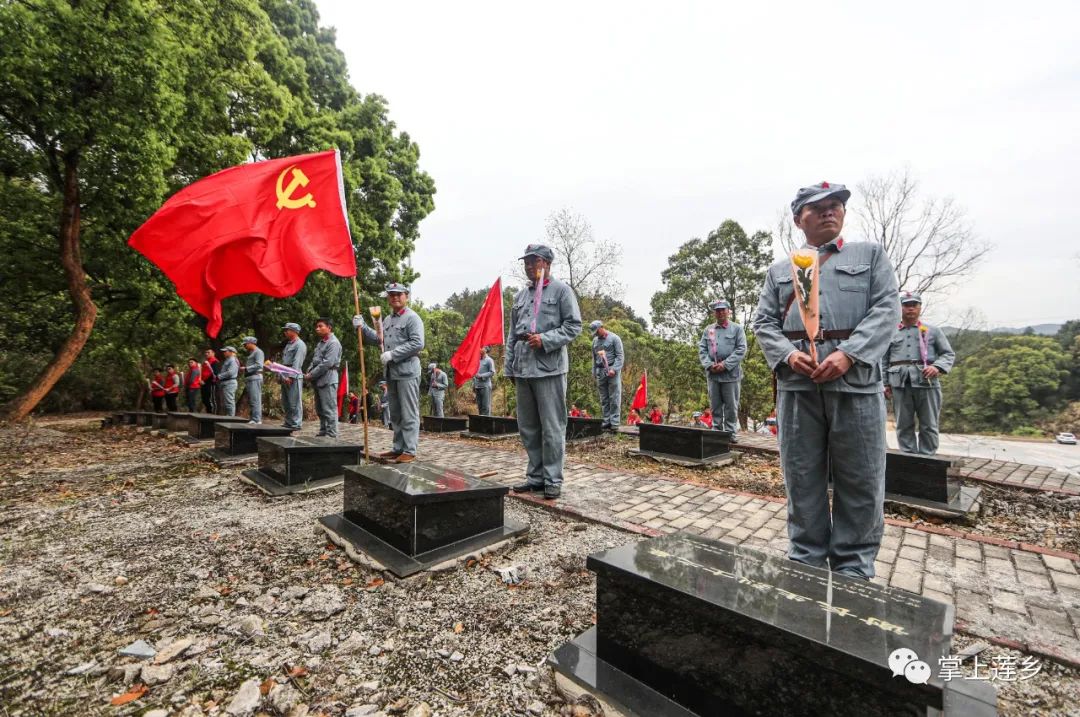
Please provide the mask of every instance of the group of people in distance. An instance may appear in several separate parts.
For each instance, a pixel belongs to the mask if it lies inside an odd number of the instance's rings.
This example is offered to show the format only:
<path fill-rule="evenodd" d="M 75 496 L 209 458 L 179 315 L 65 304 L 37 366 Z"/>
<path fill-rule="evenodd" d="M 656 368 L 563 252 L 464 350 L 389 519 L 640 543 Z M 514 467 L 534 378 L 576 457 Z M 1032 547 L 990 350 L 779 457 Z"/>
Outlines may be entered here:
<path fill-rule="evenodd" d="M 800 311 L 791 311 L 796 293 L 791 258 L 783 257 L 768 268 L 752 326 L 776 382 L 776 428 L 786 489 L 791 559 L 858 578 L 871 579 L 884 525 L 885 397 L 893 400 L 900 449 L 925 454 L 936 452 L 941 393 L 939 376 L 950 371 L 955 357 L 942 330 L 921 323 L 921 297 L 915 292 L 900 293 L 888 255 L 877 242 L 845 243 L 841 235 L 849 192 L 843 185 L 823 183 L 799 189 L 791 205 L 794 222 L 806 237 L 802 252 L 815 252 L 820 330 L 808 336 Z M 567 416 L 586 415 L 576 404 L 567 409 L 568 345 L 582 333 L 582 319 L 576 297 L 568 285 L 550 276 L 555 255 L 547 245 L 529 244 L 520 259 L 529 283 L 514 296 L 507 336 L 503 375 L 515 384 L 517 428 L 528 458 L 523 481 L 511 490 L 561 497 Z M 237 383 L 242 370 L 254 423 L 261 422 L 262 381 L 268 369 L 278 374 L 286 427 L 300 429 L 302 384 L 313 383 L 321 435 L 337 437 L 337 395 L 341 349 L 330 320 L 322 317 L 314 325 L 316 340 L 313 358 L 304 370 L 307 347 L 295 322 L 282 326 L 286 340 L 279 365 L 266 362 L 254 336 L 244 337 L 245 358 L 242 367 L 232 346 L 225 346 L 220 363 L 210 349 L 201 363 L 192 358 L 183 374 L 170 365 L 149 380 L 156 411 L 163 401 L 172 409 L 183 390 L 191 410 L 200 395 L 205 409 L 234 415 Z M 392 449 L 380 454 L 383 460 L 406 464 L 417 459 L 420 420 L 421 353 L 425 347 L 424 321 L 408 307 L 410 287 L 396 282 L 384 286 L 389 315 L 373 310 L 374 328 L 360 314 L 351 318 L 365 345 L 378 346 L 384 377 L 380 383 L 383 420 L 393 431 Z M 727 433 L 737 443 L 742 364 L 748 350 L 745 329 L 733 320 L 729 302 L 719 298 L 708 305 L 713 315 L 698 343 L 698 356 L 708 391 L 709 409 L 694 414 L 695 425 Z M 591 322 L 593 373 L 599 395 L 603 428 L 616 431 L 621 421 L 621 374 L 626 359 L 621 338 L 598 320 Z M 479 414 L 490 415 L 495 364 L 485 348 L 479 355 L 473 386 Z M 449 377 L 431 362 L 429 388 L 434 416 L 441 416 Z M 655 403 L 646 417 L 631 408 L 627 423 L 662 423 L 665 417 Z M 351 395 L 351 407 L 364 398 Z"/>

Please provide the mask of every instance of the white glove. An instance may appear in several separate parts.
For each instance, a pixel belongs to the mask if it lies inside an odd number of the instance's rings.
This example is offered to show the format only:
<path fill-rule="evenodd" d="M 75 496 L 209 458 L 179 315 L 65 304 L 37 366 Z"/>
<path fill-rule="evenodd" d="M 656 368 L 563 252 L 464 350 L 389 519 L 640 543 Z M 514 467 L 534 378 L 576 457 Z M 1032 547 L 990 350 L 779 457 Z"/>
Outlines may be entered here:
<path fill-rule="evenodd" d="M 352 317 L 352 324 L 354 328 L 358 329 L 364 326 L 364 322 L 362 316 L 358 314 Z"/>
<path fill-rule="evenodd" d="M 390 351 L 385 351 L 380 356 L 380 360 L 384 365 L 390 362 L 392 355 Z"/>

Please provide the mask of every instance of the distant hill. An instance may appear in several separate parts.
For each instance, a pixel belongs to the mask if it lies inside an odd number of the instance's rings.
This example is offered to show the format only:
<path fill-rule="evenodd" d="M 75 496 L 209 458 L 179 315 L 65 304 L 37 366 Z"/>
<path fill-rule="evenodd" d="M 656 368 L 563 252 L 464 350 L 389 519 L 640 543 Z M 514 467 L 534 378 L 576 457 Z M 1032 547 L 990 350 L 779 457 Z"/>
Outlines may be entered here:
<path fill-rule="evenodd" d="M 1059 322 L 1050 324 L 1038 324 L 1030 327 L 1035 335 L 1050 336 L 1056 335 L 1062 326 Z M 1018 328 L 1010 327 L 997 327 L 990 329 L 990 333 L 1017 335 L 1025 333 L 1028 327 L 1022 327 Z M 943 326 L 942 329 L 947 335 L 955 334 L 959 329 L 955 327 Z"/>

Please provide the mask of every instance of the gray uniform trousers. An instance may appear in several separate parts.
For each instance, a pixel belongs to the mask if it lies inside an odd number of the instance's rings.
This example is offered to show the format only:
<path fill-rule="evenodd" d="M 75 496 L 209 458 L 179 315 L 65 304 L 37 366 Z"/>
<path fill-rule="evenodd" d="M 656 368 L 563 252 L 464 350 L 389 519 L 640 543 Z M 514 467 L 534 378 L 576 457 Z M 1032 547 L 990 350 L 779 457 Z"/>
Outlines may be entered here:
<path fill-rule="evenodd" d="M 491 388 L 475 388 L 474 391 L 479 415 L 491 415 Z"/>
<path fill-rule="evenodd" d="M 416 455 L 418 449 L 420 404 L 420 376 L 408 378 L 388 380 L 388 391 L 390 418 L 393 428 L 393 444 L 391 449 L 395 452 Z"/>
<path fill-rule="evenodd" d="M 430 393 L 432 401 L 432 415 L 436 417 L 443 417 L 444 413 L 444 407 L 445 391 L 432 390 Z"/>
<path fill-rule="evenodd" d="M 884 529 L 885 409 L 883 395 L 815 390 L 811 391 L 779 391 L 777 411 L 780 454 L 787 494 L 789 546 L 788 557 L 796 561 L 867 579 L 874 577 L 874 563 Z M 832 511 L 830 520 L 828 485 L 830 473 L 833 481 Z M 830 453 L 844 456 L 842 461 L 830 461 Z"/>
<path fill-rule="evenodd" d="M 263 379 L 261 375 L 245 378 L 245 390 L 248 397 L 250 409 L 250 420 L 258 423 L 262 423 L 262 397 Z"/>
<path fill-rule="evenodd" d="M 713 429 L 733 433 L 738 431 L 738 417 L 737 413 L 740 399 L 741 387 L 741 381 L 734 381 L 724 382 L 709 380 L 707 383 L 711 410 L 713 418 Z"/>
<path fill-rule="evenodd" d="M 537 378 L 515 378 L 517 404 L 516 408 L 519 433 L 528 456 L 527 481 L 531 486 L 561 487 L 563 480 L 563 472 L 567 419 L 566 401 L 567 373 Z"/>
<path fill-rule="evenodd" d="M 614 377 L 608 377 L 605 373 L 596 378 L 601 406 L 602 422 L 615 428 L 619 427 L 621 419 L 621 373 L 617 372 Z"/>
<path fill-rule="evenodd" d="M 933 455 L 937 452 L 939 441 L 938 421 L 942 402 L 942 395 L 940 384 L 926 387 L 892 387 L 892 391 L 897 439 L 900 450 L 910 453 Z M 916 417 L 918 421 L 918 430 L 916 435 Z"/>
<path fill-rule="evenodd" d="M 221 414 L 227 416 L 235 416 L 237 383 L 235 378 L 219 382 L 219 389 L 221 393 Z"/>
<path fill-rule="evenodd" d="M 337 396 L 339 381 L 334 381 L 326 386 L 314 386 L 315 400 L 315 407 L 320 423 L 319 434 L 334 438 L 338 437 L 338 415 Z"/>
<path fill-rule="evenodd" d="M 283 406 L 285 427 L 301 430 L 303 413 L 302 401 L 302 378 L 293 378 L 292 384 L 281 383 L 281 398 Z"/>

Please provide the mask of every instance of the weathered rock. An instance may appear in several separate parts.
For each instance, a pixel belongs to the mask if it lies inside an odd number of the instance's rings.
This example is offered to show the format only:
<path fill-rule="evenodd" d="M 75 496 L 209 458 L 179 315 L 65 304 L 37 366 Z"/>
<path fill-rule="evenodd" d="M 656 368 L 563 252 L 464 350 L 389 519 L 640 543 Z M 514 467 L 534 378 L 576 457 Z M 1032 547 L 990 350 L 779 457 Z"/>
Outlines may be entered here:
<path fill-rule="evenodd" d="M 129 583 L 128 578 L 122 575 L 119 575 L 114 578 L 114 584 L 117 586 L 123 586 Z M 145 714 L 150 714 L 149 712 Z"/>
<path fill-rule="evenodd" d="M 142 659 L 149 659 L 155 656 L 157 652 L 154 647 L 145 641 L 140 639 L 117 651 L 120 655 Z"/>
<path fill-rule="evenodd" d="M 450 661 L 455 662 L 459 662 L 464 659 L 464 655 L 460 652 L 456 651 L 449 656 Z"/>
<path fill-rule="evenodd" d="M 154 659 L 154 664 L 164 664 L 184 653 L 195 641 L 191 638 L 183 638 L 174 641 L 157 653 Z"/>
<path fill-rule="evenodd" d="M 356 705 L 346 710 L 345 717 L 363 717 L 374 714 L 379 710 L 379 706 L 374 704 L 362 704 L 360 705 Z"/>
<path fill-rule="evenodd" d="M 155 709 L 143 713 L 142 717 L 168 717 L 169 711 L 165 709 Z"/>
<path fill-rule="evenodd" d="M 314 620 L 323 620 L 343 611 L 345 606 L 341 590 L 335 585 L 321 588 L 310 593 L 305 597 L 300 607 L 300 612 Z"/>
<path fill-rule="evenodd" d="M 287 713 L 291 710 L 299 703 L 300 697 L 300 693 L 290 685 L 275 684 L 271 689 L 268 695 L 270 702 L 274 709 L 283 714 Z"/>
<path fill-rule="evenodd" d="M 247 636 L 260 636 L 265 634 L 265 628 L 263 620 L 259 617 L 255 615 L 247 615 L 238 621 L 235 626 L 238 631 Z"/>
<path fill-rule="evenodd" d="M 242 683 L 238 691 L 234 696 L 226 709 L 227 714 L 237 717 L 246 717 L 252 714 L 258 706 L 261 699 L 261 695 L 259 687 L 260 683 L 258 679 L 250 679 Z"/>
<path fill-rule="evenodd" d="M 300 599 L 306 596 L 310 591 L 309 587 L 296 585 L 287 587 L 281 594 L 281 599 L 288 601 Z"/>
<path fill-rule="evenodd" d="M 329 631 L 323 631 L 316 634 L 308 641 L 307 646 L 308 651 L 313 654 L 319 654 L 329 649 L 332 643 L 332 637 Z"/>
<path fill-rule="evenodd" d="M 406 714 L 406 717 L 432 717 L 432 709 L 426 702 L 422 702 L 412 707 Z"/>
<path fill-rule="evenodd" d="M 528 705 L 527 710 L 530 714 L 538 715 L 542 715 L 545 707 L 544 703 L 537 701 L 533 701 Z"/>
<path fill-rule="evenodd" d="M 354 630 L 346 639 L 340 642 L 337 648 L 337 652 L 346 654 L 356 652 L 364 648 L 366 641 L 363 635 Z"/>
<path fill-rule="evenodd" d="M 158 665 L 148 664 L 143 666 L 140 675 L 141 679 L 146 685 L 151 686 L 164 683 L 170 680 L 175 673 L 175 665 Z"/>

